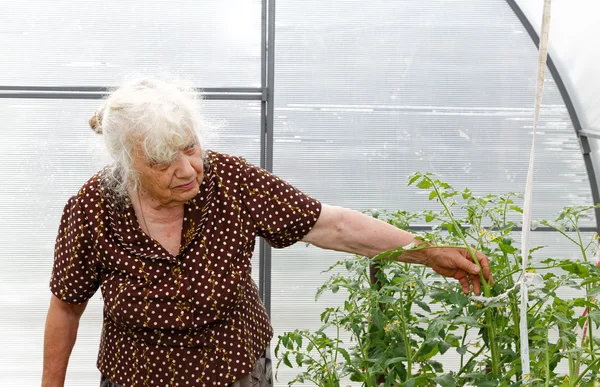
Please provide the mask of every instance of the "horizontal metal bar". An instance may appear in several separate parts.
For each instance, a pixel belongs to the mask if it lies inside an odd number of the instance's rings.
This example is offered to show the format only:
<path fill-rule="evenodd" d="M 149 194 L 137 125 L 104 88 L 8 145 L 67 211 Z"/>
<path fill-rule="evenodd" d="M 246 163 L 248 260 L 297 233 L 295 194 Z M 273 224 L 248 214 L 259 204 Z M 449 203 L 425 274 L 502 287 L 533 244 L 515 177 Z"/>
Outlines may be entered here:
<path fill-rule="evenodd" d="M 0 91 L 28 91 L 51 92 L 107 92 L 114 89 L 116 87 L 96 86 L 4 86 L 0 85 Z M 252 93 L 262 93 L 262 88 L 258 87 L 216 87 L 214 88 L 197 88 L 203 93 L 235 93 L 239 94 Z"/>
<path fill-rule="evenodd" d="M 600 139 L 600 132 L 593 131 L 587 130 L 580 130 L 578 133 L 580 136 L 590 138 Z"/>
<path fill-rule="evenodd" d="M 414 231 L 431 231 L 433 226 L 427 226 L 423 225 L 421 226 L 418 225 L 414 226 L 409 226 L 408 229 Z M 538 227 L 531 231 L 535 232 L 557 232 L 556 230 L 550 227 L 543 226 L 545 227 Z M 581 232 L 597 232 L 597 227 L 580 227 L 579 230 Z M 522 227 L 515 227 L 511 230 L 517 232 L 522 231 Z M 497 228 L 491 227 L 483 227 L 486 229 L 493 230 L 491 231 L 497 230 Z"/>
<path fill-rule="evenodd" d="M 6 92 L 0 91 L 0 99 L 71 99 L 88 100 L 101 99 L 106 96 L 106 92 L 50 92 L 28 91 Z M 218 93 L 202 93 L 203 98 L 206 100 L 254 100 L 258 101 L 262 100 L 262 93 L 252 94 L 219 93 Z"/>

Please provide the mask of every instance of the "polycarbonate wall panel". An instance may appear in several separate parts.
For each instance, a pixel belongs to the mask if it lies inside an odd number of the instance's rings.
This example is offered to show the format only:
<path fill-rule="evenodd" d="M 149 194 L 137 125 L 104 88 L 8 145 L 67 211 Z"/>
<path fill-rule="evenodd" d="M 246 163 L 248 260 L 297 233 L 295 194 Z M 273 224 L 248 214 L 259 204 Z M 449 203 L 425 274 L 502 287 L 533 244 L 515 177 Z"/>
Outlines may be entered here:
<path fill-rule="evenodd" d="M 599 102 L 597 90 L 600 86 L 600 77 L 597 70 L 597 64 L 600 59 L 600 48 L 596 43 L 596 38 L 600 32 L 600 25 L 597 21 L 596 15 L 600 12 L 600 3 L 595 0 L 552 0 L 551 5 L 551 17 L 549 37 L 549 51 L 573 101 L 582 126 L 586 129 L 600 130 L 600 111 L 597 107 Z M 535 0 L 515 0 L 535 30 L 539 33 L 541 25 L 544 2 Z"/>
<path fill-rule="evenodd" d="M 0 44 L 2 55 L 0 63 L 0 85 L 103 86 L 117 84 L 125 74 L 136 71 L 158 71 L 164 69 L 181 74 L 201 87 L 221 87 L 260 86 L 261 0 L 232 0 L 210 1 L 177 0 L 173 1 L 153 0 L 140 2 L 119 0 L 93 1 L 2 0 L 0 4 Z"/>
<path fill-rule="evenodd" d="M 27 100 L 0 99 L 0 119 L 4 125 L 0 133 L 0 179 L 3 183 L 0 187 L 0 261 L 2 265 L 0 272 L 0 328 L 0 386 L 18 385 L 27 386 L 39 385 L 41 378 L 43 331 L 50 295 L 48 286 L 53 260 L 54 243 L 62 210 L 69 196 L 75 194 L 81 185 L 108 161 L 101 136 L 95 135 L 86 123 L 98 105 L 99 101 Z M 220 128 L 206 141 L 211 149 L 246 157 L 252 163 L 260 163 L 260 104 L 254 102 L 218 101 L 209 100 L 203 103 L 202 109 L 206 117 Z M 67 386 L 98 386 L 100 376 L 95 366 L 102 323 L 102 299 L 99 291 L 92 299 L 82 319 L 77 340 L 69 365 Z M 255 282 L 258 278 L 258 247 L 253 261 Z"/>
<path fill-rule="evenodd" d="M 524 192 L 529 157 L 538 53 L 528 34 L 505 1 L 474 2 L 467 0 L 441 1 L 356 1 L 278 0 L 277 7 L 274 172 L 327 204 L 346 206 L 360 211 L 372 208 L 414 211 L 439 207 L 416 188 L 406 186 L 408 175 L 413 172 L 434 172 L 457 188 L 469 187 L 475 194 Z M 537 145 L 533 210 L 535 219 L 550 218 L 564 205 L 592 203 L 588 179 L 572 124 L 554 81 L 548 75 Z M 336 304 L 330 300 L 314 303 L 315 290 L 330 275 L 319 273 L 346 254 L 327 252 L 300 244 L 289 249 L 273 251 L 273 281 L 272 318 L 276 334 L 297 328 L 317 328 L 322 308 Z M 535 233 L 541 244 L 552 245 L 557 236 L 550 233 Z M 293 373 L 282 369 L 281 386 Z M 583 222 L 587 227 L 595 224 L 593 218 Z"/>

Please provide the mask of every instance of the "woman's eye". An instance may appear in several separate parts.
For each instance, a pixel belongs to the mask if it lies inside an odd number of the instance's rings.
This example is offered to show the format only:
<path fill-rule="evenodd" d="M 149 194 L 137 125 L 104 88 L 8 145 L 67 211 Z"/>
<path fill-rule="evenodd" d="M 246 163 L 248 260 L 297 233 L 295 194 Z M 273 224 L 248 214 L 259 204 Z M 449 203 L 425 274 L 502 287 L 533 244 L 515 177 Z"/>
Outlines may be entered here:
<path fill-rule="evenodd" d="M 159 171 L 163 171 L 169 168 L 170 164 L 171 163 L 163 162 L 155 162 L 151 163 L 151 165 L 152 168 Z"/>
<path fill-rule="evenodd" d="M 185 149 L 185 152 L 188 153 L 192 153 L 194 152 L 196 148 L 196 144 L 195 143 L 191 143 L 193 144 L 189 144 Z"/>

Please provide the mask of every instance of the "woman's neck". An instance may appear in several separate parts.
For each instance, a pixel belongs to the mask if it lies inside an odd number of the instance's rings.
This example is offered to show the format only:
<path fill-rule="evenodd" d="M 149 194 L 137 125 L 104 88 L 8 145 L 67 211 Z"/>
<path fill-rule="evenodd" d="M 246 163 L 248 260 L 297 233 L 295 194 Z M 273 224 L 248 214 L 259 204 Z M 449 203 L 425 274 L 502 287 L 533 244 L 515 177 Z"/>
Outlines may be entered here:
<path fill-rule="evenodd" d="M 174 222 L 178 222 L 183 219 L 184 209 L 184 204 L 174 205 L 165 205 L 157 199 L 152 197 L 147 191 L 142 189 L 131 193 L 130 195 L 134 208 L 138 211 L 142 212 L 146 220 L 156 224 L 170 224 Z"/>

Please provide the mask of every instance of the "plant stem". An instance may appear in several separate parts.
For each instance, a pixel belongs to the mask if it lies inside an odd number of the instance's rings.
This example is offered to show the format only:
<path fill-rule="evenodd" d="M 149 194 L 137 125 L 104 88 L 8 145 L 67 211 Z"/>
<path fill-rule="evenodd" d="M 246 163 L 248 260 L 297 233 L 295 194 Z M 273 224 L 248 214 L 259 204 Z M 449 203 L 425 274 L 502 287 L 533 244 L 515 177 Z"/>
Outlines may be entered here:
<path fill-rule="evenodd" d="M 363 331 L 361 336 L 357 335 L 356 340 L 363 360 L 365 360 L 369 358 L 367 353 L 365 349 L 365 343 L 362 338 L 364 337 L 367 341 L 369 336 L 368 334 L 370 330 L 370 320 L 367 323 L 366 331 Z M 365 387 L 371 387 L 371 382 L 370 371 L 369 367 L 365 366 L 365 380 L 366 378 Z M 356 309 L 356 310 L 360 310 L 356 301 L 357 300 L 353 300 L 353 303 Z M 367 347 L 369 346 L 367 343 Z"/>
<path fill-rule="evenodd" d="M 457 377 L 461 375 L 462 373 L 466 371 L 466 369 L 471 362 L 478 356 L 482 353 L 485 348 L 483 345 L 476 353 L 471 356 L 471 357 L 464 366 L 461 367 L 461 368 L 456 375 Z"/>
<path fill-rule="evenodd" d="M 481 264 L 470 246 L 466 240 L 462 232 L 462 229 L 455 220 L 450 209 L 447 204 L 443 199 L 439 190 L 437 186 L 430 178 L 426 176 L 426 177 L 432 185 L 435 191 L 440 202 L 444 208 L 461 240 L 463 241 L 465 247 L 469 253 L 474 262 L 481 268 Z M 484 294 L 486 297 L 490 297 L 490 288 L 488 283 L 483 276 L 483 272 L 479 272 L 479 276 L 484 289 Z"/>
<path fill-rule="evenodd" d="M 593 324 L 591 316 L 592 308 L 588 308 L 587 318 L 588 330 L 589 342 L 589 346 L 591 358 L 593 360 L 595 360 L 593 341 L 593 331 L 592 333 Z M 586 292 L 588 295 L 591 289 L 589 284 L 587 285 L 586 286 Z M 592 303 L 593 305 L 593 297 L 588 296 L 587 298 L 588 302 Z"/>
<path fill-rule="evenodd" d="M 570 383 L 574 380 L 575 376 L 575 367 L 573 357 L 571 353 L 569 351 L 568 355 L 569 375 L 569 379 Z M 576 386 L 576 384 L 572 384 L 572 386 Z M 568 352 L 568 348 L 564 348 L 567 350 Z"/>
<path fill-rule="evenodd" d="M 404 312 L 404 308 L 402 296 L 399 298 L 401 310 L 401 313 L 399 313 L 396 307 L 392 304 L 392 309 L 393 307 L 395 313 L 400 317 L 401 321 L 402 329 L 404 338 L 406 355 L 407 359 L 407 377 L 409 380 L 412 376 L 412 353 L 411 349 L 410 338 L 408 334 Z"/>
<path fill-rule="evenodd" d="M 591 315 L 591 307 L 587 315 L 587 319 L 589 340 L 589 344 L 590 354 L 592 361 L 595 360 L 594 348 L 593 335 L 593 327 Z M 583 242 L 579 228 L 577 226 L 577 220 L 575 219 L 569 218 L 577 233 L 577 237 L 579 242 L 578 246 L 579 246 L 581 251 L 584 262 L 588 262 L 587 257 L 586 249 L 583 245 Z M 586 294 L 590 294 L 589 293 L 591 289 L 589 283 L 586 287 Z M 591 303 L 593 302 L 592 297 L 587 296 L 587 301 Z"/>
<path fill-rule="evenodd" d="M 334 361 L 334 365 L 337 365 L 338 352 L 339 344 L 339 340 L 340 332 L 338 320 L 337 315 L 335 316 L 336 332 L 337 330 L 336 339 L 336 343 Z M 337 374 L 337 369 L 336 372 Z"/>
<path fill-rule="evenodd" d="M 326 368 L 327 364 L 327 359 L 323 353 L 321 351 L 318 346 L 311 338 L 308 334 L 306 334 L 302 333 L 302 337 L 303 336 L 309 340 L 315 349 L 316 349 L 320 356 L 323 361 L 323 364 Z"/>
<path fill-rule="evenodd" d="M 519 339 L 515 341 L 515 352 L 520 354 L 520 328 L 519 330 L 520 322 L 520 317 L 519 308 L 517 304 L 517 299 L 509 295 L 510 299 L 510 306 L 513 319 L 514 328 L 515 332 L 515 336 Z M 519 371 L 517 375 L 517 380 L 521 380 L 521 374 Z"/>
<path fill-rule="evenodd" d="M 496 377 L 498 374 L 498 367 L 500 360 L 498 344 L 496 341 L 495 332 L 496 327 L 495 324 L 495 320 L 493 317 L 491 310 L 486 310 L 486 318 L 489 324 L 488 333 L 488 338 L 490 343 L 490 347 L 492 358 L 492 374 Z"/>
<path fill-rule="evenodd" d="M 546 342 L 545 361 L 545 368 L 546 376 L 545 387 L 549 387 L 550 377 L 550 371 L 549 346 L 548 335 L 549 335 L 548 331 L 546 331 L 545 344 Z"/>
<path fill-rule="evenodd" d="M 573 384 L 573 386 L 579 386 L 579 384 L 581 381 L 581 380 L 589 370 L 599 362 L 600 362 L 600 359 L 597 359 L 588 365 L 588 366 L 575 380 Z"/>
<path fill-rule="evenodd" d="M 465 348 L 464 347 L 466 341 L 466 337 L 468 333 L 468 328 L 465 324 L 464 329 L 464 331 L 461 344 L 461 347 Z M 465 353 L 461 354 L 460 367 L 460 369 L 462 369 L 464 365 L 463 363 L 464 359 L 464 354 Z"/>
<path fill-rule="evenodd" d="M 499 356 L 498 347 L 495 336 L 495 321 L 490 310 L 486 310 L 486 319 L 488 323 L 488 337 L 492 358 L 492 372 L 494 376 L 498 376 L 498 365 L 500 360 Z M 475 253 L 466 240 L 462 232 L 462 229 L 455 220 L 450 209 L 441 194 L 437 186 L 430 178 L 426 176 L 436 192 L 438 198 L 445 210 L 452 223 L 454 228 L 464 244 L 474 262 L 481 268 L 482 267 Z M 481 283 L 483 286 L 485 297 L 491 297 L 491 290 L 489 284 L 484 277 L 482 271 L 480 271 L 479 275 Z"/>

